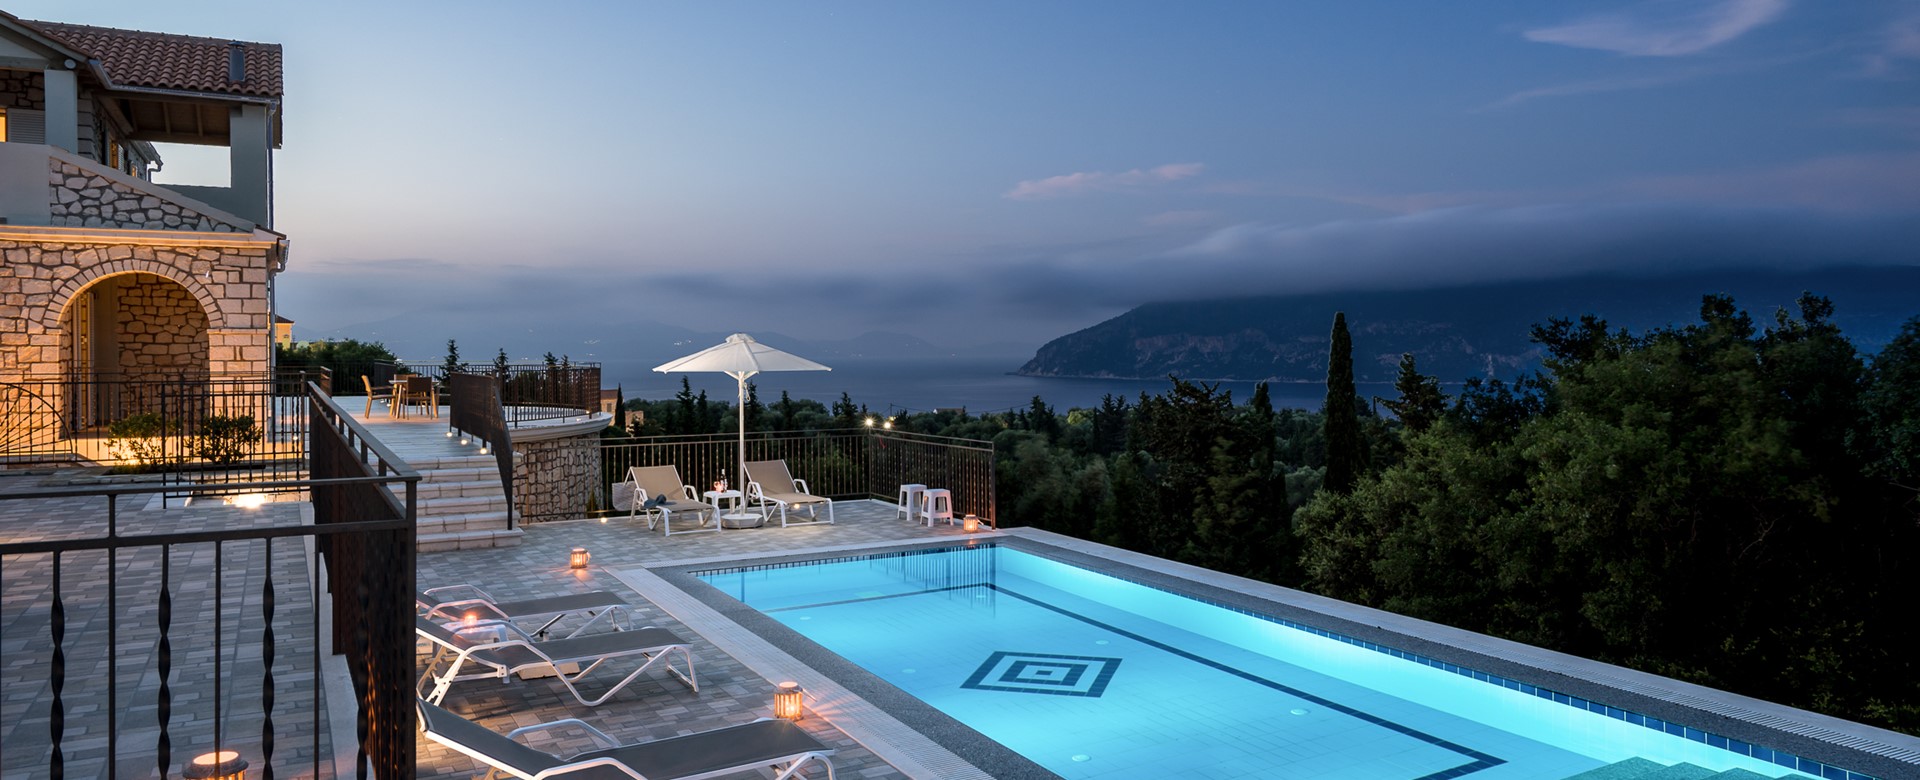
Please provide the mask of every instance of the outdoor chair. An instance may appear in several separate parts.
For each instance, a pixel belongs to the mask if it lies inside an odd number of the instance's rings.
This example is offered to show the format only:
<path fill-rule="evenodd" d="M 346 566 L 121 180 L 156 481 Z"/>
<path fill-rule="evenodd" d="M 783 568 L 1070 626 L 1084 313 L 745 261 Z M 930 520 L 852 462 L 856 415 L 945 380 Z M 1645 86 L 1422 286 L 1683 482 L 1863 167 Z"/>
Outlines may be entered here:
<path fill-rule="evenodd" d="M 828 780 L 836 778 L 830 757 L 835 751 L 790 721 L 765 718 L 746 723 L 624 746 L 590 724 L 571 718 L 521 727 L 503 735 L 425 700 L 416 703 L 424 736 L 490 767 L 488 780 L 503 774 L 528 780 L 542 780 L 579 773 L 592 778 L 632 778 L 636 780 L 698 780 L 757 769 L 773 780 L 791 780 L 805 767 L 816 763 L 825 769 Z M 525 734 L 561 726 L 576 726 L 606 747 L 563 758 L 515 740 Z"/>
<path fill-rule="evenodd" d="M 416 604 L 422 615 L 429 619 L 460 620 L 471 613 L 478 619 L 494 619 L 510 621 L 545 621 L 531 634 L 544 641 L 550 629 L 562 619 L 575 614 L 584 614 L 589 619 L 564 636 L 571 639 L 604 622 L 617 630 L 631 630 L 630 606 L 625 598 L 608 591 L 596 591 L 512 601 L 500 601 L 479 587 L 471 584 L 461 584 L 427 589 L 416 594 Z M 464 590 L 466 598 L 445 598 L 441 595 Z"/>
<path fill-rule="evenodd" d="M 432 378 L 415 375 L 406 378 L 403 387 L 403 396 L 400 400 L 403 408 L 419 404 L 429 418 L 437 418 L 437 390 Z"/>
<path fill-rule="evenodd" d="M 689 646 L 671 631 L 653 627 L 536 642 L 533 637 L 508 620 L 478 620 L 448 628 L 416 615 L 416 632 L 437 646 L 416 691 L 432 683 L 432 691 L 421 694 L 430 702 L 440 703 L 454 682 L 491 678 L 506 681 L 509 676 L 526 670 L 545 671 L 559 678 L 576 700 L 587 706 L 599 706 L 658 662 L 672 675 L 698 693 Z M 639 655 L 647 660 L 595 699 L 588 699 L 576 684 L 608 660 Z M 671 656 L 677 652 L 683 660 L 685 672 L 671 666 Z M 575 664 L 579 670 L 568 674 L 562 665 Z"/>
<path fill-rule="evenodd" d="M 393 402 L 393 393 L 391 385 L 375 391 L 369 376 L 362 374 L 363 384 L 366 390 L 367 404 L 364 417 L 370 417 L 374 401 L 381 400 L 387 402 L 391 414 Z"/>
<path fill-rule="evenodd" d="M 792 524 L 806 524 L 822 522 L 818 517 L 818 506 L 824 504 L 828 514 L 826 524 L 834 524 L 832 501 L 828 498 L 812 494 L 806 482 L 792 477 L 783 459 L 743 463 L 748 481 L 748 499 L 764 506 L 770 504 L 779 506 L 782 528 Z M 807 507 L 812 520 L 789 523 L 788 508 Z"/>
<path fill-rule="evenodd" d="M 690 529 L 684 528 L 681 533 L 719 530 L 716 507 L 700 501 L 694 488 L 681 480 L 675 466 L 630 467 L 626 483 L 632 487 L 628 499 L 629 518 L 646 512 L 650 531 L 659 523 L 667 537 L 673 534 L 672 523 L 676 517 L 691 517 L 698 522 L 698 527 Z"/>

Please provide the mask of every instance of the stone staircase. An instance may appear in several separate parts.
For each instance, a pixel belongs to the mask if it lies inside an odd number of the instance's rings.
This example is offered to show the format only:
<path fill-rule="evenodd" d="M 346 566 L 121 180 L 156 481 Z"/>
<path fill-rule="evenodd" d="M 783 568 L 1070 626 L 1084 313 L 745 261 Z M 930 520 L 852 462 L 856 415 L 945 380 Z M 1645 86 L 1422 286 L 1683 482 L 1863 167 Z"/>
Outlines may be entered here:
<path fill-rule="evenodd" d="M 1771 780 L 1776 777 L 1792 780 L 1814 780 L 1805 775 L 1792 773 L 1782 775 L 1762 774 L 1742 769 L 1734 769 L 1718 772 L 1685 762 L 1672 765 L 1663 765 L 1653 761 L 1636 757 L 1568 777 L 1563 780 Z"/>
<path fill-rule="evenodd" d="M 520 544 L 523 533 L 518 527 L 509 527 L 510 509 L 502 489 L 497 462 L 492 455 L 411 458 L 408 463 L 422 474 L 417 495 L 417 551 L 424 552 L 514 546 Z"/>

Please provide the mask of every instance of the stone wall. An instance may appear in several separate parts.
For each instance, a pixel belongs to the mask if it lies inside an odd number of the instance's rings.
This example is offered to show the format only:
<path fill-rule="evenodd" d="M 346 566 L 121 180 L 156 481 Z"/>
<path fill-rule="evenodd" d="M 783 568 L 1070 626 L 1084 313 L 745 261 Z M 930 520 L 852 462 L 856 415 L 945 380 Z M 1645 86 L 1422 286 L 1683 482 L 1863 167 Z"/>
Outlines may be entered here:
<path fill-rule="evenodd" d="M 152 274 L 171 282 L 182 297 L 170 298 L 170 312 L 189 299 L 202 312 L 207 350 L 205 367 L 212 372 L 263 372 L 271 366 L 271 317 L 268 311 L 268 280 L 277 250 L 272 243 L 235 236 L 229 245 L 156 245 L 103 236 L 84 243 L 77 237 L 62 241 L 40 238 L 30 232 L 8 233 L 5 225 L 0 227 L 0 325 L 0 381 L 29 377 L 52 378 L 62 375 L 62 361 L 69 359 L 64 318 L 70 301 L 83 290 L 105 278 L 129 274 Z"/>
<path fill-rule="evenodd" d="M 12 108 L 38 110 L 44 110 L 44 77 L 41 72 L 31 71 L 0 70 L 0 108 Z"/>
<path fill-rule="evenodd" d="M 57 159 L 51 159 L 49 181 L 51 185 L 50 224 L 57 226 L 184 230 L 206 232 L 236 232 L 240 227 L 140 191 L 125 184 Z"/>
<path fill-rule="evenodd" d="M 602 465 L 598 431 L 584 435 L 558 439 L 514 443 L 516 458 L 514 482 L 516 510 L 524 522 L 582 518 L 588 510 L 591 496 L 597 495 L 596 485 L 601 478 Z"/>
<path fill-rule="evenodd" d="M 181 285 L 153 274 L 134 274 L 118 278 L 127 280 L 118 285 L 118 298 L 114 316 L 119 348 L 118 369 L 121 373 L 139 376 L 155 376 L 206 371 L 209 360 L 209 343 L 207 317 L 196 299 Z"/>

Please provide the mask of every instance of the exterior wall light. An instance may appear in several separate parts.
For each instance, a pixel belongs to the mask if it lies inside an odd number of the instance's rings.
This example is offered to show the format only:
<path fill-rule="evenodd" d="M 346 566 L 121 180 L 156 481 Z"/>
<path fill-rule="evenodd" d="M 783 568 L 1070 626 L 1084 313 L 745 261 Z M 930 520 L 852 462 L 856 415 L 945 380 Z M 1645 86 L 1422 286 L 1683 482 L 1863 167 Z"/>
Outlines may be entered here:
<path fill-rule="evenodd" d="M 805 693 L 795 681 L 785 681 L 777 684 L 773 699 L 773 711 L 775 717 L 793 721 L 801 720 L 803 712 L 803 705 L 802 700 Z"/>

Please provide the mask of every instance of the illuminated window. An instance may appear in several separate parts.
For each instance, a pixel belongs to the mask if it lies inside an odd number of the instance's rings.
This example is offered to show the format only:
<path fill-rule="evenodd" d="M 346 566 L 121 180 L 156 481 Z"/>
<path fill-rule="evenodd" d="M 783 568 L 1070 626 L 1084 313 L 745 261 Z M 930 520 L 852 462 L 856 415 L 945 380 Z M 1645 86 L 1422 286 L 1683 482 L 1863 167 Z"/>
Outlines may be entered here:
<path fill-rule="evenodd" d="M 7 115 L 5 109 L 0 109 L 0 142 L 4 142 L 8 140 L 7 129 Z"/>

